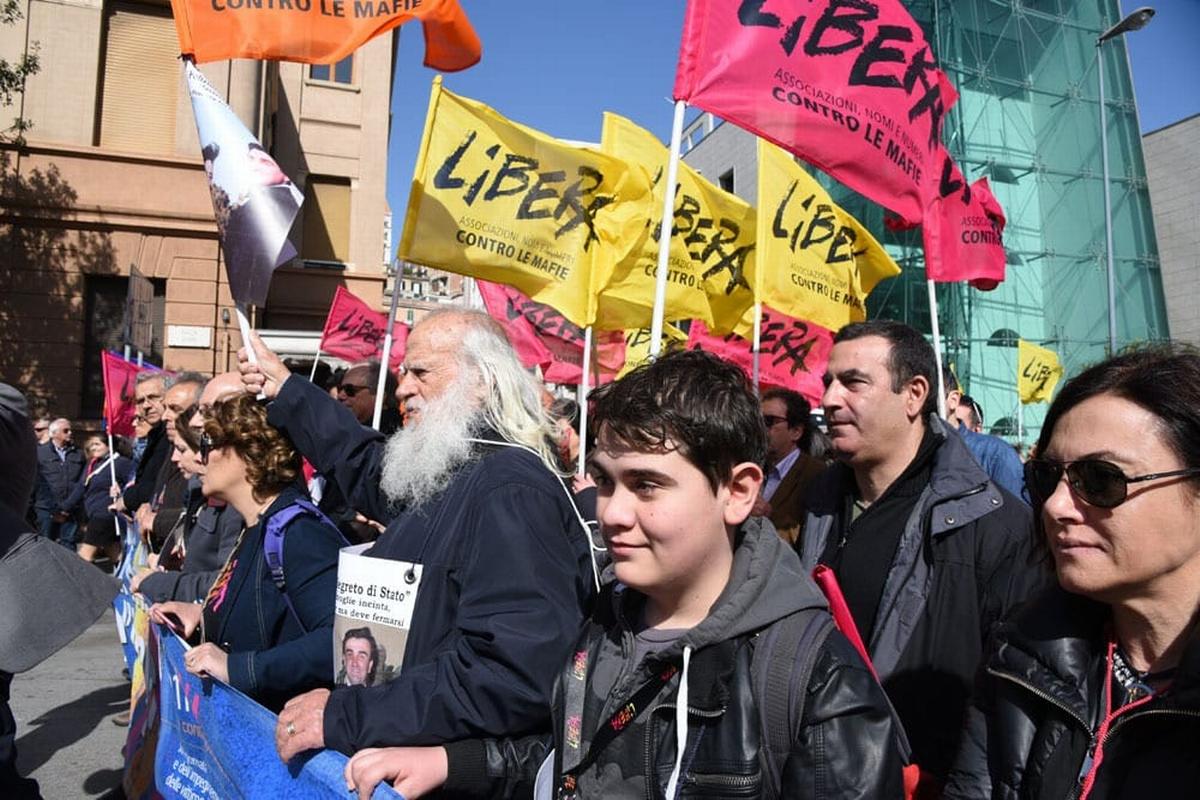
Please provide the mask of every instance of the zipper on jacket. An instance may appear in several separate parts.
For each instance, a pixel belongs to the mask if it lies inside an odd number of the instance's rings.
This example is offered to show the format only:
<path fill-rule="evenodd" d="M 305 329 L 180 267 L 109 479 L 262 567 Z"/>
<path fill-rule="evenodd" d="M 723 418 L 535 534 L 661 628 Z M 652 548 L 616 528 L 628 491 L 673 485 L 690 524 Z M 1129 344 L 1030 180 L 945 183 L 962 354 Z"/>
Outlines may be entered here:
<path fill-rule="evenodd" d="M 645 728 L 645 760 L 646 798 L 657 798 L 660 787 L 656 787 L 657 777 L 654 746 L 654 715 L 660 710 L 666 710 L 675 711 L 676 703 L 667 702 L 653 707 L 648 711 Z M 688 706 L 688 715 L 711 719 L 723 715 L 726 709 L 721 709 L 710 711 L 701 710 Z M 681 781 L 685 780 L 685 776 L 681 775 Z"/>
<path fill-rule="evenodd" d="M 988 674 L 1015 684 L 1027 690 L 1033 694 L 1058 708 L 1075 720 L 1090 734 L 1092 730 L 1091 726 L 1079 714 L 1064 703 L 1051 695 L 1027 682 L 1008 673 L 998 671 L 988 666 L 986 670 Z"/>
<path fill-rule="evenodd" d="M 1129 721 L 1155 715 L 1175 716 L 1200 719 L 1200 711 L 1192 711 L 1181 709 L 1150 709 L 1137 713 L 1133 713 L 1116 720 L 1102 738 L 1093 736 L 1077 779 L 1076 786 L 1071 795 L 1072 800 L 1080 797 L 1085 786 L 1086 780 L 1093 767 L 1097 750 L 1106 747 L 1115 733 Z"/>

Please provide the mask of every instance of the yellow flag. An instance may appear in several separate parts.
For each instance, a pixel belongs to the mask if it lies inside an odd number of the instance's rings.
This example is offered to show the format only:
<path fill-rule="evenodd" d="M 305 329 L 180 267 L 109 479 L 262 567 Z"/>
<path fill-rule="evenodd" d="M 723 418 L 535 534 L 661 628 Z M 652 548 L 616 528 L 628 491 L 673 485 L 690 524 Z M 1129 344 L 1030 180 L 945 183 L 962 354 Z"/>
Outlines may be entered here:
<path fill-rule="evenodd" d="M 625 342 L 625 363 L 617 375 L 618 379 L 647 361 L 650 353 L 651 333 L 650 328 L 641 328 L 624 332 Z M 673 325 L 664 322 L 663 329 L 663 353 L 683 347 L 687 342 L 689 336 Z"/>
<path fill-rule="evenodd" d="M 758 300 L 790 316 L 809 321 L 835 332 L 846 324 L 866 319 L 865 300 L 872 289 L 883 279 L 900 274 L 900 268 L 873 237 L 856 219 L 833 203 L 828 193 L 783 150 L 761 139 L 758 143 L 758 282 Z"/>
<path fill-rule="evenodd" d="M 668 319 L 702 319 L 713 329 L 724 332 L 730 331 L 753 301 L 754 244 L 756 217 L 752 205 L 710 183 L 682 161 L 678 169 L 664 317 Z M 609 154 L 640 166 L 654 177 L 654 212 L 646 221 L 647 235 L 642 245 L 614 267 L 608 283 L 600 291 L 597 327 L 630 329 L 648 325 L 652 314 L 665 181 L 669 151 L 654 135 L 621 116 L 605 112 L 601 148 Z"/>
<path fill-rule="evenodd" d="M 645 235 L 645 223 L 651 213 L 651 188 L 647 172 L 595 150 L 570 146 L 550 136 L 508 120 L 484 104 L 454 94 L 442 88 L 440 76 L 434 79 L 428 113 L 412 186 L 399 253 L 407 261 L 514 286 L 536 301 L 550 305 L 572 322 L 583 327 L 594 322 L 596 293 L 607 277 L 602 270 L 623 258 Z"/>
<path fill-rule="evenodd" d="M 1021 403 L 1050 402 L 1053 391 L 1063 374 L 1063 369 L 1057 355 L 1054 351 L 1038 346 L 1021 339 L 1018 343 L 1018 355 L 1017 378 Z"/>

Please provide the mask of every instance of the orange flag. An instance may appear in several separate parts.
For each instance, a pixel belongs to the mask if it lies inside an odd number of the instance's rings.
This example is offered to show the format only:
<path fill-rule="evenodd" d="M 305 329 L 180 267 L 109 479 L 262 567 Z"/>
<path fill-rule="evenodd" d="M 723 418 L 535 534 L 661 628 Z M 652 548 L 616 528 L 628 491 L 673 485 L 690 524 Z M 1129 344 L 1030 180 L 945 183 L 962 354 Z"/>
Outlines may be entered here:
<path fill-rule="evenodd" d="M 351 54 L 369 39 L 414 19 L 422 23 L 426 47 L 425 66 L 447 72 L 466 69 L 481 59 L 481 42 L 457 0 L 266 0 L 171 0 L 181 51 L 199 63 L 238 58 L 293 61 L 305 63 L 332 64 Z"/>

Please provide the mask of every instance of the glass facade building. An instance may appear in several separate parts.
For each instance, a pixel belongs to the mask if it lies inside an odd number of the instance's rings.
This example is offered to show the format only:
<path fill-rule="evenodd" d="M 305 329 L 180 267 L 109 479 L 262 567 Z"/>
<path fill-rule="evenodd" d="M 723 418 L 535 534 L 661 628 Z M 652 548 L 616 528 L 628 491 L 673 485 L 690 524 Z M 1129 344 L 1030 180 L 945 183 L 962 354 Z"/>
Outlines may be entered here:
<path fill-rule="evenodd" d="M 1168 338 L 1166 315 L 1137 114 L 1126 47 L 1120 36 L 1097 48 L 1097 36 L 1122 18 L 1117 0 L 911 0 L 905 4 L 924 29 L 961 98 L 946 119 L 943 138 L 970 181 L 985 175 L 1006 213 L 1007 280 L 989 293 L 958 284 L 938 284 L 937 294 L 943 351 L 969 394 L 983 405 L 987 428 L 1015 442 L 1019 417 L 1026 444 L 1037 436 L 1046 405 L 1030 405 L 1020 411 L 1016 391 L 1017 337 L 1055 349 L 1070 376 L 1108 353 L 1108 314 L 1098 72 L 1103 57 L 1114 240 L 1118 348 L 1133 342 Z M 904 268 L 903 275 L 879 285 L 868 302 L 869 316 L 901 319 L 928 333 L 931 327 L 920 230 L 894 232 L 883 226 L 883 208 L 830 181 L 836 199 L 867 225 Z"/>

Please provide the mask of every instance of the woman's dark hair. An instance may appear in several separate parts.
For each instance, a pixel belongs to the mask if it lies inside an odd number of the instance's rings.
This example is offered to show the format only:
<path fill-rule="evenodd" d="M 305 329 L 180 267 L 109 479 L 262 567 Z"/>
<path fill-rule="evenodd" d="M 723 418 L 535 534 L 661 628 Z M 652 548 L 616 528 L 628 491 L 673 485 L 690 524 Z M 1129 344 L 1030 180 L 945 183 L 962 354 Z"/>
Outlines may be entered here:
<path fill-rule="evenodd" d="M 1090 367 L 1066 383 L 1052 403 L 1046 415 L 1037 444 L 1037 453 L 1044 453 L 1048 448 L 1055 426 L 1063 415 L 1084 401 L 1103 394 L 1110 394 L 1132 402 L 1153 414 L 1159 421 L 1159 434 L 1186 468 L 1200 467 L 1200 351 L 1191 346 L 1177 343 L 1166 343 L 1133 348 Z"/>
<path fill-rule="evenodd" d="M 733 467 L 741 462 L 765 463 L 766 453 L 766 434 L 759 403 L 744 372 L 740 368 L 709 353 L 697 350 L 673 352 L 635 369 L 620 380 L 597 389 L 590 396 L 596 428 L 603 440 L 610 440 L 639 452 L 678 452 L 705 475 L 714 491 L 731 478 Z"/>
<path fill-rule="evenodd" d="M 177 434 L 181 441 L 193 452 L 198 453 L 200 449 L 199 440 L 199 435 L 188 423 L 198 411 L 198 406 L 194 404 L 185 409 L 177 418 L 175 428 Z"/>
<path fill-rule="evenodd" d="M 245 394 L 213 404 L 211 413 L 205 420 L 204 431 L 211 438 L 214 447 L 230 447 L 246 465 L 246 476 L 256 499 L 260 501 L 279 493 L 296 482 L 301 474 L 301 459 L 291 443 L 281 432 L 268 423 L 266 407 L 250 395 Z"/>

